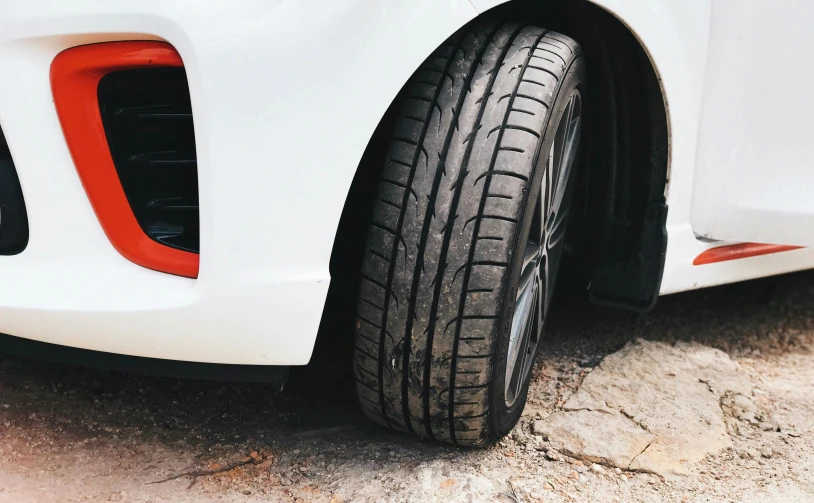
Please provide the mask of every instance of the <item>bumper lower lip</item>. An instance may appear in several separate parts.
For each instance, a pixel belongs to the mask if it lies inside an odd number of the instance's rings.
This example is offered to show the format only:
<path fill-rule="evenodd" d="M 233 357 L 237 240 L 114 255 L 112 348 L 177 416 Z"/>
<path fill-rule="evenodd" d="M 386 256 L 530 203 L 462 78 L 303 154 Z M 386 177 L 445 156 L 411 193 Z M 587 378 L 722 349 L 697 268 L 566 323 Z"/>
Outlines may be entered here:
<path fill-rule="evenodd" d="M 133 356 L 195 362 L 254 365 L 304 365 L 310 360 L 329 284 L 327 269 L 324 278 L 287 276 L 278 272 L 263 280 L 259 272 L 245 279 L 209 277 L 195 280 L 148 270 L 131 263 L 114 253 L 71 259 L 40 260 L 27 252 L 0 260 L 0 277 L 8 287 L 0 288 L 0 333 L 61 345 Z"/>
<path fill-rule="evenodd" d="M 0 333 L 0 345 L 5 353 L 47 361 L 92 367 L 105 370 L 136 373 L 184 379 L 192 379 L 245 382 L 258 382 L 284 385 L 289 375 L 289 368 L 284 366 L 214 364 L 139 357 L 81 349 L 29 340 Z"/>

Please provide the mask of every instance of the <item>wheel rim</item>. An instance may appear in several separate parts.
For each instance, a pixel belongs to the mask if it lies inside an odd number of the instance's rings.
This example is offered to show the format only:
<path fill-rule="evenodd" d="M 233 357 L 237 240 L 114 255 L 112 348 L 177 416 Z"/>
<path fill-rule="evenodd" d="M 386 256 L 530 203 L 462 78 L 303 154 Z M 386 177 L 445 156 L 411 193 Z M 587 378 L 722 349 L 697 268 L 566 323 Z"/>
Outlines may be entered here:
<path fill-rule="evenodd" d="M 581 119 L 581 96 L 578 90 L 574 90 L 567 103 L 561 119 L 557 127 L 553 143 L 546 157 L 541 156 L 537 164 L 545 163 L 540 194 L 535 204 L 532 224 L 525 250 L 512 321 L 506 366 L 505 383 L 505 406 L 510 407 L 515 403 L 532 366 L 543 327 L 548 311 L 561 251 L 569 207 L 566 192 L 579 142 Z"/>

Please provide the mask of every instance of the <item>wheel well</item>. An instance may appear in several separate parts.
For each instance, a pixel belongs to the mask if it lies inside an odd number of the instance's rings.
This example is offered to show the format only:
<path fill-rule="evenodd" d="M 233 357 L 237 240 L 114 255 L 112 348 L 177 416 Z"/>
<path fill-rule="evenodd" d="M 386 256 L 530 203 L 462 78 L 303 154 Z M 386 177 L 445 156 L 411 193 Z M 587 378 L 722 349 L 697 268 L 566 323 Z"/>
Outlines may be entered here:
<path fill-rule="evenodd" d="M 576 199 L 573 206 L 579 210 L 569 218 L 568 259 L 563 264 L 560 286 L 576 291 L 589 291 L 592 302 L 636 309 L 649 309 L 655 303 L 660 285 L 666 242 L 665 220 L 666 216 L 665 192 L 668 163 L 668 126 L 665 106 L 657 75 L 644 49 L 626 26 L 611 14 L 586 1 L 561 0 L 538 2 L 515 0 L 481 14 L 545 27 L 569 35 L 581 44 L 588 67 L 589 97 Z M 368 216 L 371 212 L 377 189 L 377 172 L 382 166 L 392 124 L 402 101 L 398 93 L 372 135 L 356 173 L 341 216 L 330 260 L 331 285 L 319 333 L 351 326 L 355 310 L 357 277 L 363 254 Z"/>

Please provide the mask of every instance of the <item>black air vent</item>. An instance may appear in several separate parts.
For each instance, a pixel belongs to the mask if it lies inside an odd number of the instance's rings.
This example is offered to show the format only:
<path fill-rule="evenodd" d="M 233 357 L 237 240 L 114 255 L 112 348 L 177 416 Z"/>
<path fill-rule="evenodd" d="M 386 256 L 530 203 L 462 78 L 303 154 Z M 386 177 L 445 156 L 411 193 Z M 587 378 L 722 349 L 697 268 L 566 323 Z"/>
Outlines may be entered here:
<path fill-rule="evenodd" d="M 24 250 L 28 242 L 29 235 L 27 215 L 21 188 L 14 164 L 4 136 L 0 129 L 0 255 L 14 255 Z"/>
<path fill-rule="evenodd" d="M 99 83 L 98 95 L 105 131 L 115 166 L 132 211 L 144 232 L 154 240 L 174 248 L 199 253 L 199 208 L 196 152 L 191 105 L 184 68 L 157 68 L 119 71 L 104 76 Z"/>

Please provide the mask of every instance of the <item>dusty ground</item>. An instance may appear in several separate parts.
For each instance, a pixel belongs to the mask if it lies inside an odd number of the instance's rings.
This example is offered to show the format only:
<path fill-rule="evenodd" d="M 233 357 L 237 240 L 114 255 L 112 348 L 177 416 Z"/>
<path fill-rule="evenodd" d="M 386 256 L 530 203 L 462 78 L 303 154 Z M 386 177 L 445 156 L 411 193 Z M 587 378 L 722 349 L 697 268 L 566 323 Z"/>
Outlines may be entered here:
<path fill-rule="evenodd" d="M 295 374 L 289 387 L 281 394 L 264 385 L 185 381 L 106 372 L 0 356 L 0 502 L 127 501 L 141 502 L 280 501 L 432 501 L 577 502 L 814 501 L 814 274 L 810 272 L 662 298 L 655 312 L 641 316 L 576 306 L 563 305 L 552 322 L 550 346 L 536 367 L 527 414 L 510 439 L 483 451 L 458 450 L 387 432 L 361 418 L 349 391 L 340 385 L 320 387 L 313 383 L 341 383 L 342 369 L 305 369 Z M 754 388 L 752 399 L 761 408 L 762 422 L 740 421 L 724 449 L 689 467 L 689 475 L 668 477 L 591 465 L 560 454 L 542 437 L 533 433 L 530 425 L 557 412 L 604 358 L 636 338 L 665 342 L 691 341 L 727 352 Z"/>

